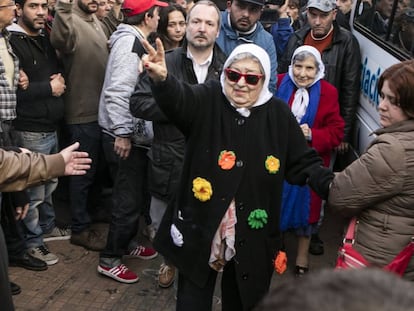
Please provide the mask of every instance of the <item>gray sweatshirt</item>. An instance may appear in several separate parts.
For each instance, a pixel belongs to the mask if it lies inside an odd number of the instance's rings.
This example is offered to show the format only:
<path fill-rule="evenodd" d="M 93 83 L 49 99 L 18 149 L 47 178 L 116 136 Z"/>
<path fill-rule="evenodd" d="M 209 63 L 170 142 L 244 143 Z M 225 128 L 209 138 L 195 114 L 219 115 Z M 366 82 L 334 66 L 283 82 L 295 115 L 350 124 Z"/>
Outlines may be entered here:
<path fill-rule="evenodd" d="M 111 36 L 109 41 L 110 53 L 106 69 L 105 78 L 100 98 L 99 109 L 99 124 L 102 128 L 103 132 L 115 137 L 130 137 L 133 145 L 138 146 L 149 146 L 152 140 L 153 134 L 151 122 L 136 118 L 131 115 L 129 108 L 129 101 L 138 79 L 139 74 L 142 70 L 142 66 L 141 61 L 136 53 L 131 52 L 136 38 L 144 39 L 144 37 L 137 27 L 126 24 L 120 24 L 117 29 Z"/>

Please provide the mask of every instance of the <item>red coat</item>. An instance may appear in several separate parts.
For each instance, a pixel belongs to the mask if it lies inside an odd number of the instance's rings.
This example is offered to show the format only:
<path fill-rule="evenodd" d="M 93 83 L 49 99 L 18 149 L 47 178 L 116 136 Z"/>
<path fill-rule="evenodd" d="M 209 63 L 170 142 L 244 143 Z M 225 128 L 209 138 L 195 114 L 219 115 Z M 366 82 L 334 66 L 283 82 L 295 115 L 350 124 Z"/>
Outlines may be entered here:
<path fill-rule="evenodd" d="M 320 100 L 315 118 L 313 127 L 311 128 L 312 132 L 312 141 L 308 144 L 317 151 L 322 158 L 325 166 L 329 166 L 331 158 L 331 153 L 333 149 L 339 145 L 343 138 L 344 134 L 344 121 L 340 114 L 337 89 L 331 84 L 324 80 L 321 80 L 321 89 Z M 317 194 L 312 191 L 311 194 L 311 203 L 309 223 L 314 223 L 318 221 L 320 215 L 322 200 Z M 277 86 L 278 88 L 282 80 L 286 74 L 279 74 Z M 294 96 L 293 92 L 288 103 L 290 107 L 291 107 Z"/>

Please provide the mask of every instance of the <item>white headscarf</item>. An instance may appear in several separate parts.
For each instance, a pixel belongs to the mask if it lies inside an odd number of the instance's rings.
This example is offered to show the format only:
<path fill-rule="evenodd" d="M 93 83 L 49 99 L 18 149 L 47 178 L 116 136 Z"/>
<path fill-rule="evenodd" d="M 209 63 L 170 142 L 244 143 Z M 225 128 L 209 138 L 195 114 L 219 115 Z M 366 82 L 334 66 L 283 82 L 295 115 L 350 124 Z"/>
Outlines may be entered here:
<path fill-rule="evenodd" d="M 293 60 L 296 55 L 302 52 L 307 52 L 313 55 L 319 67 L 319 71 L 318 71 L 312 84 L 307 87 L 309 88 L 324 77 L 325 68 L 324 64 L 321 59 L 321 55 L 317 49 L 311 46 L 307 45 L 303 45 L 296 49 L 293 54 L 291 64 L 289 67 L 288 72 L 289 76 L 298 89 L 295 93 L 291 109 L 297 120 L 299 122 L 305 114 L 309 103 L 309 94 L 307 88 L 299 87 L 296 83 L 293 74 Z"/>
<path fill-rule="evenodd" d="M 262 67 L 263 67 L 265 81 L 264 79 L 263 87 L 259 95 L 258 100 L 254 103 L 252 107 L 260 106 L 267 102 L 273 95 L 269 90 L 270 70 L 271 66 L 270 63 L 270 59 L 266 51 L 257 45 L 253 44 L 243 44 L 236 47 L 229 56 L 224 64 L 220 79 L 221 84 L 223 93 L 229 101 L 236 109 L 240 114 L 248 118 L 250 114 L 250 108 L 237 108 L 237 107 L 226 94 L 224 86 L 225 82 L 225 69 L 229 67 L 233 63 L 236 56 L 243 53 L 248 53 L 258 58 Z"/>

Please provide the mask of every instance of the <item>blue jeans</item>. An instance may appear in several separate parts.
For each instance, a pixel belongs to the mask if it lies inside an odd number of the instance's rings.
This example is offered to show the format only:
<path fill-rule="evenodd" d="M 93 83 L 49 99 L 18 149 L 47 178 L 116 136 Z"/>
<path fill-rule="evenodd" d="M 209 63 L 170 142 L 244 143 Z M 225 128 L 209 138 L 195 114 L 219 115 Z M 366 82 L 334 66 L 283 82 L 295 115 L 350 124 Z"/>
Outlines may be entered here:
<path fill-rule="evenodd" d="M 147 185 L 148 180 L 147 176 L 149 160 L 147 156 L 147 149 L 132 146 L 128 159 L 120 159 L 118 155 L 114 152 L 114 138 L 106 134 L 103 134 L 103 147 L 106 159 L 114 179 L 114 184 L 112 194 L 112 200 L 111 221 L 108 234 L 106 247 L 100 256 L 102 261 L 106 260 L 102 258 L 121 258 L 125 253 L 129 244 L 138 231 L 139 218 L 141 210 L 149 207 L 150 201 L 150 196 Z"/>
<path fill-rule="evenodd" d="M 25 238 L 26 245 L 28 248 L 37 247 L 43 245 L 43 234 L 51 231 L 55 225 L 55 213 L 52 200 L 52 192 L 56 189 L 58 181 L 57 179 L 52 179 L 52 180 L 39 186 L 29 188 L 28 192 L 30 199 L 30 205 L 27 215 L 20 224 L 22 225 Z M 17 141 L 19 145 L 32 151 L 47 154 L 53 154 L 58 152 L 58 141 L 56 132 L 39 132 L 15 131 Z"/>
<path fill-rule="evenodd" d="M 88 211 L 88 200 L 89 192 L 94 181 L 98 163 L 101 144 L 101 130 L 97 122 L 91 122 L 84 124 L 71 124 L 67 125 L 67 130 L 69 137 L 69 143 L 79 142 L 80 146 L 79 150 L 87 152 L 92 160 L 91 167 L 84 176 L 69 176 L 69 190 L 70 204 L 72 215 L 72 226 L 71 228 L 73 233 L 79 233 L 89 228 L 91 221 Z"/>

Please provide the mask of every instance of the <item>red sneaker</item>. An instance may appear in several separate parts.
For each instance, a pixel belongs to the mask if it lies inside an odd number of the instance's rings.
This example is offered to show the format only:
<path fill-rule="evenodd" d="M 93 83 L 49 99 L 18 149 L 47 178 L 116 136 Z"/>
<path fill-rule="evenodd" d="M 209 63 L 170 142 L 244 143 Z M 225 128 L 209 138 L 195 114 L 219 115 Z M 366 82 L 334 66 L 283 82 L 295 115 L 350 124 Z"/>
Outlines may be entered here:
<path fill-rule="evenodd" d="M 137 258 L 138 258 L 146 260 L 155 258 L 158 254 L 157 251 L 152 248 L 148 247 L 145 247 L 141 245 L 138 245 L 138 246 L 125 255 L 128 257 Z"/>
<path fill-rule="evenodd" d="M 122 283 L 134 283 L 138 281 L 139 277 L 133 272 L 127 268 L 123 263 L 119 265 L 112 268 L 101 266 L 103 265 L 98 265 L 97 270 L 100 274 L 107 276 L 113 279 Z"/>

